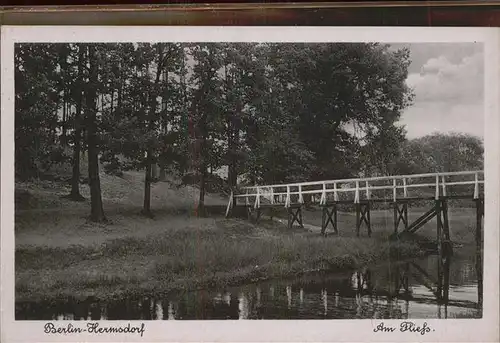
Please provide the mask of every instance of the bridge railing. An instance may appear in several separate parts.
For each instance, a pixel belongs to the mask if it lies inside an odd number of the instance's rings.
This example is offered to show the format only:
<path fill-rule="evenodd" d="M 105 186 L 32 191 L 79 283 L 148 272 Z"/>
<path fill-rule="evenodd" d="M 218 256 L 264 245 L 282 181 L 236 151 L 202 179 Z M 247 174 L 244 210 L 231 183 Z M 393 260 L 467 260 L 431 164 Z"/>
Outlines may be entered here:
<path fill-rule="evenodd" d="M 463 172 L 452 172 L 417 174 L 332 180 L 282 184 L 248 186 L 241 188 L 237 194 L 231 193 L 226 213 L 228 213 L 234 201 L 244 201 L 245 205 L 257 208 L 264 204 L 276 205 L 281 204 L 288 208 L 294 204 L 303 204 L 307 196 L 311 202 L 319 202 L 320 206 L 332 201 L 350 201 L 357 203 L 363 200 L 382 199 L 387 200 L 392 198 L 394 202 L 402 198 L 411 198 L 411 192 L 414 198 L 428 198 L 432 197 L 437 199 L 441 196 L 460 195 L 469 195 L 476 200 L 484 190 L 484 171 L 465 171 Z"/>

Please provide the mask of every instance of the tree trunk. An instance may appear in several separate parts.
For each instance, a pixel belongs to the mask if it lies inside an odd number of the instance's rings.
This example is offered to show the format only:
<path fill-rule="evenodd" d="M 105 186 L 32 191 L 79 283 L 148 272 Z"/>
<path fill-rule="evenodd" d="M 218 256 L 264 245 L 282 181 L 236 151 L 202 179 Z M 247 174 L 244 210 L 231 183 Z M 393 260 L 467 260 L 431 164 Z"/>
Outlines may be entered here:
<path fill-rule="evenodd" d="M 159 177 L 159 181 L 166 181 L 167 175 L 166 168 L 163 166 L 160 167 Z"/>
<path fill-rule="evenodd" d="M 228 133 L 229 164 L 228 167 L 228 183 L 231 191 L 235 193 L 237 181 L 236 160 L 235 152 L 234 135 L 234 128 L 230 122 L 231 127 Z M 233 209 L 236 205 L 236 199 L 237 198 L 233 197 Z"/>
<path fill-rule="evenodd" d="M 238 154 L 237 150 L 239 145 L 240 134 L 239 117 L 238 117 L 241 113 L 241 109 L 242 107 L 240 103 L 238 103 L 237 108 L 237 117 L 233 116 L 232 119 L 233 130 L 232 131 L 232 146 L 233 146 L 232 150 L 233 152 L 231 157 L 230 166 L 232 170 L 231 190 L 235 191 L 237 187 L 238 171 Z M 236 205 L 236 199 L 237 198 L 233 197 L 233 209 Z"/>
<path fill-rule="evenodd" d="M 113 116 L 114 108 L 114 89 L 112 89 L 110 95 L 111 95 L 110 108 L 110 112 Z"/>
<path fill-rule="evenodd" d="M 257 122 L 256 122 L 249 128 L 252 132 L 251 137 L 251 146 L 256 147 L 258 146 L 259 138 L 259 128 Z M 258 173 L 256 168 L 251 168 L 253 169 L 250 173 L 251 184 L 256 184 L 257 178 L 257 173 Z M 273 176 L 273 180 L 277 177 Z"/>
<path fill-rule="evenodd" d="M 207 156 L 206 141 L 207 141 L 206 137 L 207 133 L 206 124 L 206 118 L 203 118 L 200 128 L 201 143 L 200 150 L 200 155 L 201 161 L 199 170 L 200 176 L 199 193 L 199 198 L 197 212 L 198 216 L 202 217 L 206 215 L 204 202 L 205 200 L 205 193 L 207 170 Z"/>
<path fill-rule="evenodd" d="M 206 176 L 206 166 L 205 162 L 202 162 L 200 169 L 200 183 L 199 187 L 200 189 L 198 205 L 197 212 L 198 216 L 202 217 L 206 215 L 205 208 L 205 203 L 204 205 L 205 197 Z"/>
<path fill-rule="evenodd" d="M 153 182 L 158 180 L 158 167 L 157 163 L 153 163 L 152 166 L 152 171 L 151 176 L 152 174 L 151 178 Z"/>
<path fill-rule="evenodd" d="M 121 111 L 122 99 L 122 94 L 123 90 L 122 89 L 123 85 L 121 83 L 118 89 L 117 96 L 117 110 L 120 111 Z"/>
<path fill-rule="evenodd" d="M 61 141 L 61 145 L 65 146 L 66 144 L 66 132 L 67 112 L 67 91 L 65 90 L 63 90 L 63 102 L 62 111 L 63 109 L 62 116 L 61 134 L 60 143 Z"/>
<path fill-rule="evenodd" d="M 83 100 L 82 91 L 83 73 L 84 55 L 83 50 L 80 46 L 79 50 L 78 71 L 78 89 L 76 101 L 76 109 L 74 121 L 75 128 L 74 137 L 73 164 L 72 169 L 71 191 L 69 198 L 73 200 L 78 201 L 84 200 L 84 198 L 80 193 L 79 187 L 80 171 L 81 138 L 82 133 L 81 124 L 80 122 L 82 117 L 82 104 Z"/>
<path fill-rule="evenodd" d="M 241 110 L 241 105 L 239 101 L 236 105 L 236 111 L 228 113 L 227 121 L 228 157 L 228 183 L 231 191 L 234 192 L 236 191 L 237 183 L 237 144 L 236 140 L 239 139 L 239 129 L 236 124 L 236 114 L 239 114 Z M 227 68 L 225 68 L 226 87 L 229 92 L 230 87 L 234 87 L 234 83 L 233 78 L 228 76 L 227 72 Z M 233 197 L 233 209 L 236 205 L 236 198 Z M 229 100 L 230 103 L 234 100 L 232 96 Z"/>
<path fill-rule="evenodd" d="M 62 82 L 63 80 L 62 86 L 63 90 L 62 99 L 62 113 L 61 134 L 60 141 L 61 145 L 65 146 L 67 141 L 66 138 L 66 133 L 67 129 L 66 127 L 68 114 L 67 112 L 68 94 L 66 81 L 68 69 L 68 65 L 67 61 L 68 55 L 68 51 L 66 45 L 62 45 L 62 49 L 59 53 L 59 62 L 61 70 L 63 77 Z"/>
<path fill-rule="evenodd" d="M 79 128 L 75 130 L 74 144 L 73 159 L 72 173 L 71 188 L 70 199 L 77 201 L 82 201 L 85 199 L 80 193 L 79 187 L 80 171 L 80 167 L 81 137 L 81 129 Z"/>
<path fill-rule="evenodd" d="M 88 160 L 89 183 L 91 196 L 91 220 L 95 222 L 105 222 L 106 218 L 104 213 L 101 194 L 98 159 L 97 133 L 96 104 L 97 93 L 95 88 L 97 84 L 97 73 L 95 53 L 95 47 L 90 44 L 88 45 L 89 71 L 89 81 L 86 90 L 87 130 Z"/>
<path fill-rule="evenodd" d="M 150 201 L 151 193 L 151 186 L 152 170 L 153 156 L 154 152 L 152 148 L 148 146 L 146 154 L 145 186 L 144 197 L 143 215 L 152 216 L 151 209 L 151 199 Z M 150 99 L 148 128 L 152 131 L 155 130 L 155 122 L 157 99 L 157 95 L 154 91 Z M 160 81 L 163 68 L 163 54 L 160 48 L 158 48 L 159 57 L 158 61 L 159 61 L 156 72 L 156 75 L 154 83 L 155 90 Z M 149 75 L 149 71 L 147 74 Z"/>
<path fill-rule="evenodd" d="M 151 153 L 152 155 L 151 149 L 148 149 L 146 153 L 146 161 L 145 176 L 144 199 L 143 208 L 142 213 L 147 216 L 151 217 L 152 216 L 151 209 L 151 177 L 152 172 Z"/>

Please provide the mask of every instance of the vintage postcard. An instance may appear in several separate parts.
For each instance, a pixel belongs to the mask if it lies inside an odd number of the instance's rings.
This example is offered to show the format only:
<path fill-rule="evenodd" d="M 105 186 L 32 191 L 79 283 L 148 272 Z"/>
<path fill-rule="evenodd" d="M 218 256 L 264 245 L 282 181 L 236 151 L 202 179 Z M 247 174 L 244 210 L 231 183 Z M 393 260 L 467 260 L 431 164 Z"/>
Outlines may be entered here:
<path fill-rule="evenodd" d="M 499 340 L 499 105 L 499 32 L 492 28 L 242 27 L 22 27 L 2 26 L 1 205 L 1 342 L 186 341 L 278 341 L 315 342 L 350 341 L 493 342 Z"/>

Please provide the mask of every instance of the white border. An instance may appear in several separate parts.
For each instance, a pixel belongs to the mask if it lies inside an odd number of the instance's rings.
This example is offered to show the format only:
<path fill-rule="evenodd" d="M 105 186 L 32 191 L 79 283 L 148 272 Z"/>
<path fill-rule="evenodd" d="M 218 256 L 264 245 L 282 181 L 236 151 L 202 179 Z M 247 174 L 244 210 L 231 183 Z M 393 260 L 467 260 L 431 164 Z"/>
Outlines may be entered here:
<path fill-rule="evenodd" d="M 89 341 L 203 341 L 292 341 L 296 342 L 325 341 L 417 341 L 426 342 L 445 341 L 462 342 L 499 341 L 499 301 L 499 190 L 500 161 L 499 152 L 500 140 L 498 136 L 500 129 L 498 98 L 499 58 L 499 35 L 496 28 L 462 28 L 344 27 L 340 28 L 324 27 L 116 27 L 39 26 L 25 27 L 3 26 L 1 33 L 1 105 L 1 229 L 1 341 L 6 342 Z M 234 41 L 245 42 L 385 42 L 392 43 L 441 42 L 483 42 L 485 46 L 485 105 L 486 116 L 485 123 L 485 203 L 484 306 L 483 319 L 431 320 L 414 320 L 417 324 L 428 323 L 435 331 L 422 335 L 414 333 L 373 333 L 373 329 L 382 320 L 347 320 L 215 321 L 146 321 L 146 332 L 142 339 L 136 335 L 63 335 L 51 336 L 43 334 L 44 321 L 14 321 L 14 120 L 14 73 L 14 42 L 151 42 L 157 41 L 210 42 Z M 383 320 L 386 325 L 398 325 L 399 320 Z M 100 324 L 123 324 L 129 321 L 108 322 Z"/>

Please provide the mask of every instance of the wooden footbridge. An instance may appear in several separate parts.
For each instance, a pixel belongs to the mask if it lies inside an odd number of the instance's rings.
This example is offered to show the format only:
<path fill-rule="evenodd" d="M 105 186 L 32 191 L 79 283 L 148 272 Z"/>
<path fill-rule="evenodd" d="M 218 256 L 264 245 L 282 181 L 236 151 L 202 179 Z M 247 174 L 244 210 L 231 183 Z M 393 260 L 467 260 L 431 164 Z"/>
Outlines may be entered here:
<path fill-rule="evenodd" d="M 226 217 L 231 215 L 235 208 L 244 208 L 257 211 L 257 220 L 265 209 L 286 208 L 288 213 L 288 227 L 290 228 L 296 223 L 303 228 L 302 210 L 305 205 L 317 204 L 323 209 L 321 233 L 325 235 L 329 226 L 338 234 L 338 206 L 353 206 L 356 214 L 356 235 L 359 236 L 361 227 L 366 226 L 368 237 L 372 234 L 370 210 L 375 203 L 392 203 L 394 218 L 394 236 L 397 237 L 404 232 L 414 233 L 435 217 L 437 218 L 437 228 L 438 250 L 450 243 L 450 229 L 448 217 L 448 203 L 451 199 L 475 202 L 477 219 L 476 241 L 481 243 L 481 231 L 484 203 L 484 171 L 454 172 L 404 175 L 333 180 L 271 185 L 259 185 L 241 188 L 238 192 L 232 192 L 226 210 Z M 409 205 L 413 202 L 430 203 L 429 210 L 410 224 L 408 215 Z"/>

